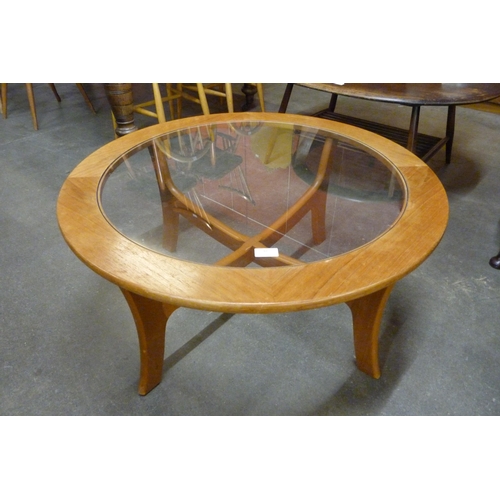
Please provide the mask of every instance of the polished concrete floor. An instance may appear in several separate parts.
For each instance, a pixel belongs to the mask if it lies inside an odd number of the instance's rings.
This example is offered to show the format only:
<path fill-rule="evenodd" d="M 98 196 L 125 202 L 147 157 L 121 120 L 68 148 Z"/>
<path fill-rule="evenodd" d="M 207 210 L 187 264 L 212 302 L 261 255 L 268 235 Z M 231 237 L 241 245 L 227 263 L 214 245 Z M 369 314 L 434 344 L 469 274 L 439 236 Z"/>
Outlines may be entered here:
<path fill-rule="evenodd" d="M 55 210 L 58 193 L 67 175 L 87 154 L 114 139 L 109 108 L 101 84 L 85 85 L 98 113 L 93 116 L 74 84 L 57 84 L 63 102 L 57 102 L 46 84 L 35 85 L 40 130 L 34 132 L 23 84 L 10 84 L 8 119 L 0 118 L 0 415 L 500 415 L 500 272 L 487 265 L 500 246 L 500 115 L 459 107 L 452 163 L 446 167 L 442 151 L 428 163 L 438 174 L 448 193 L 451 213 L 448 229 L 439 247 L 421 267 L 397 284 L 389 300 L 381 327 L 380 350 L 382 377 L 376 381 L 358 371 L 354 365 L 350 313 L 346 305 L 299 313 L 268 315 L 233 315 L 184 310 L 177 311 L 168 324 L 163 383 L 145 397 L 138 396 L 139 352 L 134 322 L 119 289 L 94 273 L 76 258 L 60 236 Z M 409 122 L 409 108 L 340 97 L 338 111 L 402 126 Z M 295 89 L 288 112 L 310 114 L 326 106 L 328 95 L 304 89 Z M 421 131 L 440 135 L 445 127 L 445 109 L 425 108 L 421 115 Z M 278 111 L 284 84 L 265 84 L 267 111 Z"/>

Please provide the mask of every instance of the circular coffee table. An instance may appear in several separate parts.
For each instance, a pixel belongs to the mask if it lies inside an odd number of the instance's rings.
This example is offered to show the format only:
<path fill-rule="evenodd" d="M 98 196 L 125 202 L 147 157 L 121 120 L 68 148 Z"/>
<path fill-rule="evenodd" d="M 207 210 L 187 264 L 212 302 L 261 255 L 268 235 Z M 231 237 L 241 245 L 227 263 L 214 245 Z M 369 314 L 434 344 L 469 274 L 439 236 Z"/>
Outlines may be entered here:
<path fill-rule="evenodd" d="M 345 302 L 352 310 L 356 361 L 358 368 L 373 377 L 379 378 L 378 335 L 384 307 L 394 284 L 421 264 L 437 246 L 445 230 L 448 218 L 448 203 L 444 189 L 434 173 L 411 152 L 382 137 L 356 127 L 317 118 L 275 113 L 235 113 L 181 119 L 142 129 L 105 145 L 79 164 L 64 183 L 57 204 L 58 221 L 65 240 L 77 256 L 94 271 L 121 288 L 133 314 L 139 338 L 141 362 L 139 393 L 145 395 L 162 380 L 166 320 L 179 307 L 231 313 L 273 313 L 306 310 Z"/>

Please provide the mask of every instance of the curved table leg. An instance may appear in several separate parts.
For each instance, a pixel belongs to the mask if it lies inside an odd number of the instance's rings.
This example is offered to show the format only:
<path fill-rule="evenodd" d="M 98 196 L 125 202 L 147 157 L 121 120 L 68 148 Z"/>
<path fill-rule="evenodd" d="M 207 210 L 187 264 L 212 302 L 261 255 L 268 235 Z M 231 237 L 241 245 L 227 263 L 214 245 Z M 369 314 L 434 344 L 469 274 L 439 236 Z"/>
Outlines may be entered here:
<path fill-rule="evenodd" d="M 378 355 L 378 340 L 381 321 L 385 305 L 394 285 L 385 288 L 366 296 L 354 300 L 347 303 L 351 310 L 353 318 L 353 325 L 354 343 L 357 368 L 376 379 L 380 378 L 380 371 Z"/>
<path fill-rule="evenodd" d="M 149 392 L 161 382 L 163 369 L 166 324 L 170 316 L 177 308 L 177 307 L 155 301 L 138 295 L 134 293 L 121 288 L 133 315 L 136 326 L 139 339 L 141 372 L 138 391 L 140 395 L 145 395 Z"/>

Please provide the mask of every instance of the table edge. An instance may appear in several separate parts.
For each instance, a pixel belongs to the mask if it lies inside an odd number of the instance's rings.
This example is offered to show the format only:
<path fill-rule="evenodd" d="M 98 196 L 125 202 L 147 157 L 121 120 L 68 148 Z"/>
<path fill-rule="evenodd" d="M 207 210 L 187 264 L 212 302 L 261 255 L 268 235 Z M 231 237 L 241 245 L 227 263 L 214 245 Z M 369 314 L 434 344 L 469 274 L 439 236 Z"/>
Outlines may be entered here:
<path fill-rule="evenodd" d="M 257 313 L 302 310 L 326 306 L 355 299 L 383 288 L 397 281 L 420 265 L 433 251 L 443 236 L 448 220 L 448 202 L 443 186 L 429 167 L 409 151 L 386 139 L 364 130 L 318 118 L 276 113 L 236 113 L 187 118 L 142 129 L 105 145 L 85 159 L 76 167 L 62 186 L 57 203 L 57 217 L 63 237 L 74 253 L 88 266 L 101 276 L 125 289 L 156 300 L 180 306 L 216 311 Z M 112 157 L 135 147 L 137 143 L 162 134 L 179 126 L 194 126 L 224 119 L 278 121 L 322 128 L 354 138 L 361 137 L 364 142 L 374 148 L 380 148 L 389 162 L 403 162 L 397 168 L 408 181 L 408 206 L 397 225 L 365 246 L 335 257 L 297 266 L 251 269 L 217 267 L 174 259 L 139 246 L 109 226 L 97 205 L 96 197 L 84 192 L 87 186 L 96 186 L 105 169 L 101 167 L 102 173 L 97 176 L 95 162 L 109 162 Z M 383 249 L 390 238 L 398 238 L 390 244 L 397 244 L 400 253 L 391 260 L 391 269 L 382 273 L 378 279 L 362 279 L 364 273 L 374 273 L 370 266 L 378 266 L 389 260 Z M 425 243 L 421 254 L 416 256 L 411 247 L 413 240 L 404 241 L 411 234 L 408 224 L 416 224 L 427 231 L 419 244 Z M 103 236 L 108 243 L 97 256 L 94 247 Z M 430 222 L 424 218 L 432 212 L 432 203 L 439 206 L 440 210 Z M 74 230 L 74 220 L 82 222 L 88 234 L 83 238 L 81 228 Z M 245 293 L 239 292 L 233 285 L 246 282 Z M 418 213 L 419 206 L 425 207 L 422 212 Z"/>

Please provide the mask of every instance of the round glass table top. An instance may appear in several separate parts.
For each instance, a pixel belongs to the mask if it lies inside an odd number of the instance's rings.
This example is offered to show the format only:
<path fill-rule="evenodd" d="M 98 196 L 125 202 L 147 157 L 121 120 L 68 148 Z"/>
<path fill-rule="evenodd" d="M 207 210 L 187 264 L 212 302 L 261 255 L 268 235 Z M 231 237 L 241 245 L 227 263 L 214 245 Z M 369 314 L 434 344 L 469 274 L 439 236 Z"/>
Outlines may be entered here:
<path fill-rule="evenodd" d="M 151 137 L 119 156 L 102 177 L 98 191 L 100 207 L 106 219 L 120 233 L 137 244 L 159 253 L 183 260 L 204 264 L 242 267 L 291 265 L 317 261 L 337 256 L 361 247 L 378 238 L 390 229 L 401 215 L 406 202 L 404 179 L 394 164 L 365 144 L 329 130 L 283 121 L 259 121 L 254 114 L 251 120 L 213 118 L 210 123 L 184 127 Z"/>
<path fill-rule="evenodd" d="M 387 139 L 356 127 L 314 117 L 275 113 L 233 113 L 180 119 L 148 127 L 112 141 L 88 156 L 72 171 L 61 188 L 57 204 L 57 216 L 62 235 L 75 254 L 94 271 L 122 289 L 161 303 L 214 311 L 259 313 L 305 310 L 354 300 L 388 287 L 418 267 L 433 251 L 444 234 L 448 218 L 447 194 L 435 173 L 410 151 Z"/>

